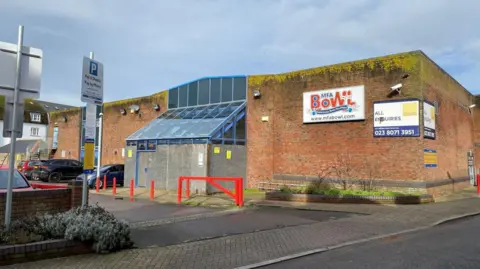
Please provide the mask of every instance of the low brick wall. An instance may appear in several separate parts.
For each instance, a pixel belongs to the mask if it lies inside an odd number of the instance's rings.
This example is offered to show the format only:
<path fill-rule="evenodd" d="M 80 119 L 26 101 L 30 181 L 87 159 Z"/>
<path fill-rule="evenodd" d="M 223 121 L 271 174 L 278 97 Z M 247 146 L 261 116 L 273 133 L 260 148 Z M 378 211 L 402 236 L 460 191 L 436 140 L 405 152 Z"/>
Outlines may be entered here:
<path fill-rule="evenodd" d="M 82 188 L 82 182 L 72 181 L 67 186 L 67 188 L 55 189 L 37 189 L 30 191 L 23 191 L 13 192 L 12 201 L 12 220 L 22 217 L 38 213 L 54 213 L 67 211 L 74 207 L 81 206 Z M 0 220 L 2 224 L 4 221 L 6 197 L 6 193 L 0 193 Z"/>
<path fill-rule="evenodd" d="M 54 258 L 75 255 L 91 253 L 93 252 L 91 246 L 82 243 L 69 241 L 61 239 L 62 240 L 51 240 L 33 243 L 14 245 L 0 246 L 0 266 L 33 261 L 37 260 Z"/>
<path fill-rule="evenodd" d="M 456 178 L 428 181 L 390 180 L 377 180 L 371 182 L 374 189 L 380 191 L 395 191 L 410 194 L 428 194 L 437 197 L 450 194 L 471 186 L 468 177 L 458 177 Z M 284 175 L 274 175 L 274 179 L 259 183 L 257 187 L 262 189 L 271 190 L 279 189 L 283 185 L 294 187 L 307 186 L 313 182 L 318 181 L 318 177 L 310 176 Z M 324 184 L 334 186 L 340 187 L 342 181 L 338 179 L 323 179 Z M 349 183 L 353 189 L 362 189 L 362 184 L 369 183 L 368 181 L 358 182 L 352 179 Z"/>
<path fill-rule="evenodd" d="M 435 201 L 431 195 L 411 196 L 394 197 L 382 196 L 343 196 L 329 195 L 307 194 L 295 194 L 280 192 L 266 192 L 266 200 L 290 201 L 301 202 L 310 202 L 333 203 L 344 203 L 367 204 L 416 204 L 431 203 Z"/>

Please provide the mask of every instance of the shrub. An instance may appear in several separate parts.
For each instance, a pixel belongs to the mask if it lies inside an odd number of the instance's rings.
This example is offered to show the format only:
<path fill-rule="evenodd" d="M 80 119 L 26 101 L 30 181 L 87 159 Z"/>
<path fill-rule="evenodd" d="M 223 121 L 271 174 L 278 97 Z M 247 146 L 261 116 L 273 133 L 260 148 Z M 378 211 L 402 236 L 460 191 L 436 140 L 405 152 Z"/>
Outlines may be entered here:
<path fill-rule="evenodd" d="M 63 213 L 39 215 L 34 216 L 23 220 L 23 228 L 29 232 L 35 234 L 40 235 L 45 239 L 63 239 L 75 241 L 79 241 L 92 244 L 93 249 L 98 253 L 118 250 L 132 247 L 133 243 L 130 238 L 130 229 L 128 223 L 122 220 L 118 220 L 109 212 L 97 205 L 93 206 L 78 207 Z"/>

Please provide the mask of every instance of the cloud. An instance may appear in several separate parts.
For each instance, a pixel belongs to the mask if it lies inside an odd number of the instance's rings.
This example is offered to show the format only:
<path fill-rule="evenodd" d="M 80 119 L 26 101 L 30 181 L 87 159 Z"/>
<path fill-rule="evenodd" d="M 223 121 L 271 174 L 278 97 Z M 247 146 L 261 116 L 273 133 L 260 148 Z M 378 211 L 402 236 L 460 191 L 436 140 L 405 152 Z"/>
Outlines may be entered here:
<path fill-rule="evenodd" d="M 10 21 L 28 24 L 36 33 L 29 42 L 41 45 L 45 52 L 44 93 L 61 102 L 59 93 L 71 92 L 73 97 L 79 93 L 79 66 L 82 56 L 93 50 L 105 66 L 105 96 L 107 101 L 151 94 L 160 90 L 204 76 L 268 73 L 275 73 L 412 50 L 422 49 L 432 58 L 471 91 L 480 93 L 476 77 L 480 70 L 480 22 L 476 17 L 480 2 L 465 0 L 450 1 L 446 0 L 427 1 L 361 0 L 328 1 L 324 0 L 235 0 L 229 1 L 209 0 L 155 1 L 142 0 L 118 2 L 112 0 L 98 1 L 44 0 L 40 6 L 36 0 L 18 0 L 0 2 L 0 25 L 10 23 L 11 33 L 17 28 Z M 63 68 L 60 76 L 57 71 L 58 65 Z M 1 31 L 6 32 L 6 26 L 0 26 Z M 19 14 L 14 18 L 3 15 Z"/>

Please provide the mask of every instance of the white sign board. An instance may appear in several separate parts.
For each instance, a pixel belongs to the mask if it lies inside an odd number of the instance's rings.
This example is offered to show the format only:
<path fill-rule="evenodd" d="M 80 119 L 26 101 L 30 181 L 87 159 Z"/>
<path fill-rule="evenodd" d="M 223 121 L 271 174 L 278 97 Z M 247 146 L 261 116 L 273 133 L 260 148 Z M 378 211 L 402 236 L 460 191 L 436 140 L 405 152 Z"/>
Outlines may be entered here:
<path fill-rule="evenodd" d="M 418 137 L 420 132 L 419 121 L 419 101 L 410 99 L 411 100 L 382 101 L 374 103 L 374 137 Z"/>
<path fill-rule="evenodd" d="M 204 165 L 204 154 L 200 152 L 198 154 L 198 167 L 203 167 Z"/>
<path fill-rule="evenodd" d="M 86 103 L 93 104 L 101 105 L 103 102 L 103 64 L 97 61 L 91 59 L 87 57 L 84 57 L 83 60 L 81 92 L 81 101 Z"/>
<path fill-rule="evenodd" d="M 357 86 L 307 92 L 303 92 L 303 123 L 309 123 L 336 122 L 346 121 L 365 120 L 365 90 L 363 85 L 361 86 Z"/>
<path fill-rule="evenodd" d="M 22 53 L 19 92 L 20 99 L 29 98 L 36 99 L 40 97 L 43 52 L 39 49 L 22 46 Z M 3 42 L 0 42 L 0 95 L 9 96 L 13 96 L 15 83 L 15 76 L 17 63 L 17 45 Z"/>
<path fill-rule="evenodd" d="M 88 142 L 94 142 L 96 134 L 96 112 L 97 106 L 95 105 L 87 104 L 86 110 L 85 131 L 85 141 Z"/>
<path fill-rule="evenodd" d="M 435 139 L 436 139 L 435 110 L 435 106 L 432 104 L 426 101 L 425 100 L 423 104 L 424 124 L 424 138 Z"/>

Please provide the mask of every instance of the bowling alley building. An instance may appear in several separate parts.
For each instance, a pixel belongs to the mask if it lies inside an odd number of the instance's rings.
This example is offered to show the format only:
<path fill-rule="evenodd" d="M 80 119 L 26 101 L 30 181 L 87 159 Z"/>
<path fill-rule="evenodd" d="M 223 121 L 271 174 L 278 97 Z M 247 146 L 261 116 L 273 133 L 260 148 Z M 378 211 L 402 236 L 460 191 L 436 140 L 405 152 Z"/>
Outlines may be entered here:
<path fill-rule="evenodd" d="M 244 186 L 253 188 L 284 184 L 304 184 L 320 178 L 330 181 L 352 179 L 373 182 L 378 188 L 439 195 L 472 185 L 477 163 L 475 158 L 480 137 L 476 131 L 477 113 L 477 98 L 421 51 L 404 53 L 278 74 L 202 78 L 144 97 L 105 103 L 98 111 L 103 113 L 102 163 L 125 163 L 125 178 L 132 178 L 137 187 L 149 187 L 149 180 L 154 180 L 157 188 L 174 190 L 179 176 L 228 176 L 244 178 Z M 83 158 L 84 107 L 51 113 L 50 134 L 56 133 L 54 155 L 58 158 Z M 206 183 L 196 182 L 193 188 L 201 191 L 210 190 Z"/>

